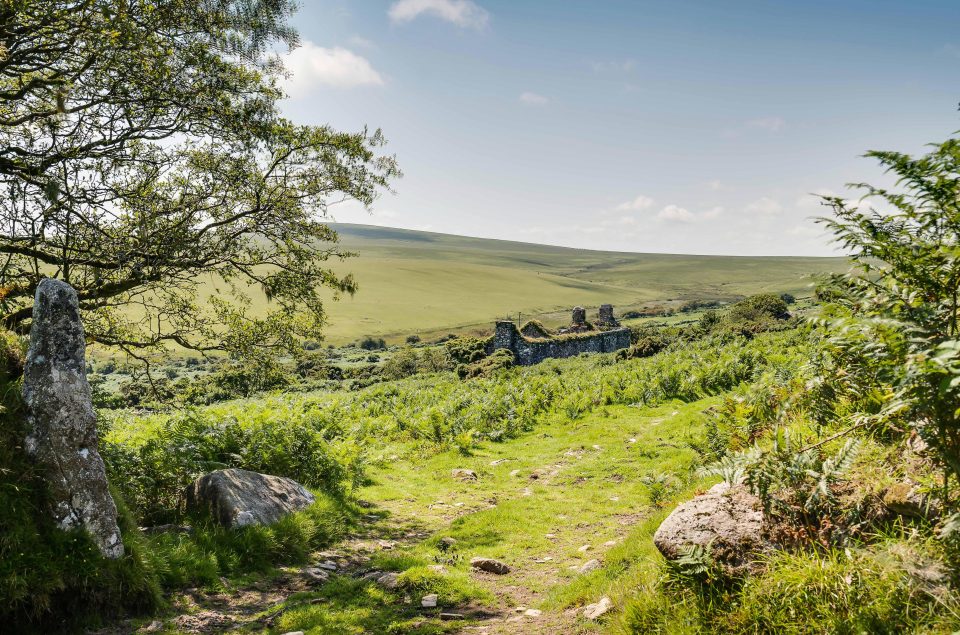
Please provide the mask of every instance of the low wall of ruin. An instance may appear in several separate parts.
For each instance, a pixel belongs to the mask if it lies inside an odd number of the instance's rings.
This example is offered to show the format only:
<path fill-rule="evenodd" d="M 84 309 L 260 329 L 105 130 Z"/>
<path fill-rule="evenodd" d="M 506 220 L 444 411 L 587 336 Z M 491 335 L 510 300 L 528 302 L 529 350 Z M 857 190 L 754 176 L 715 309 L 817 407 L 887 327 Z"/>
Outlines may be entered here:
<path fill-rule="evenodd" d="M 513 352 L 519 365 L 533 365 L 550 358 L 566 358 L 585 353 L 610 353 L 630 346 L 630 329 L 623 327 L 595 333 L 573 334 L 546 339 L 532 339 L 524 337 L 513 322 L 503 321 L 496 323 L 496 330 L 492 343 L 491 350 L 506 349 Z"/>

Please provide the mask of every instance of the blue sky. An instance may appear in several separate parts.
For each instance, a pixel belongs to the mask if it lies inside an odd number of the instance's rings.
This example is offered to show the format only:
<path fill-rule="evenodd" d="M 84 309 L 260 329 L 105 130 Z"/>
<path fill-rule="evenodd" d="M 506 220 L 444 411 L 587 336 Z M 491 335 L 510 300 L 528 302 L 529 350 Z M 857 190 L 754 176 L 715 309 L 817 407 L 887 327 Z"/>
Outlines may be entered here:
<path fill-rule="evenodd" d="M 292 73 L 284 112 L 299 123 L 327 123 L 339 129 L 382 128 L 405 174 L 369 213 L 349 203 L 334 209 L 336 220 L 608 250 L 757 255 L 828 255 L 834 252 L 811 218 L 822 212 L 810 192 L 842 193 L 848 181 L 884 182 L 874 162 L 860 157 L 868 148 L 921 152 L 925 143 L 944 140 L 960 128 L 960 2 L 819 1 L 433 0 L 304 0 L 295 20 L 303 44 L 286 59 Z"/>

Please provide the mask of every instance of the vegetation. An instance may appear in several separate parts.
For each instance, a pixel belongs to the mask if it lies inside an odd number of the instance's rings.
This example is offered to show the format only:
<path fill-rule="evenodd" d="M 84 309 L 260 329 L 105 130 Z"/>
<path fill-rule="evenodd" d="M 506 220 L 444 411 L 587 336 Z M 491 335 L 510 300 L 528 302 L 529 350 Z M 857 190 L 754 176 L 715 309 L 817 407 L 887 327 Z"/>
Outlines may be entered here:
<path fill-rule="evenodd" d="M 202 350 L 226 350 L 240 358 L 264 351 L 296 349 L 303 338 L 319 339 L 325 318 L 319 286 L 350 294 L 356 286 L 351 276 L 334 274 L 325 261 L 348 254 L 336 245 L 336 233 L 321 222 L 329 201 L 348 197 L 368 205 L 398 172 L 393 158 L 377 155 L 384 141 L 380 132 L 341 133 L 324 126 L 298 126 L 279 116 L 281 65 L 274 49 L 297 46 L 297 37 L 288 22 L 293 5 L 285 1 L 249 2 L 234 0 L 213 3 L 87 0 L 29 0 L 0 7 L 3 48 L 0 65 L 0 178 L 7 193 L 0 204 L 0 322 L 22 334 L 29 327 L 34 293 L 43 277 L 59 277 L 77 288 L 88 337 L 142 358 L 145 350 L 167 344 Z M 267 301 L 258 316 L 247 310 L 253 293 Z"/>

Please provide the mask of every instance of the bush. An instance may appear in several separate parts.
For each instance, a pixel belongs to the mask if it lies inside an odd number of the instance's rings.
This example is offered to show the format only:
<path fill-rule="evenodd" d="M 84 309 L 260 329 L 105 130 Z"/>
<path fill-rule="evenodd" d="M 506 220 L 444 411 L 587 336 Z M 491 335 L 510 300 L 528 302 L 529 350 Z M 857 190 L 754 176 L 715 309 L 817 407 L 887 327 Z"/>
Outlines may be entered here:
<path fill-rule="evenodd" d="M 514 355 L 511 351 L 504 349 L 498 349 L 488 356 L 484 357 L 478 361 L 471 364 L 460 364 L 456 369 L 458 376 L 462 379 L 481 377 L 488 377 L 500 370 L 511 367 L 515 364 L 515 359 Z"/>
<path fill-rule="evenodd" d="M 205 405 L 224 400 L 249 397 L 258 392 L 277 389 L 289 385 L 291 379 L 279 363 L 269 358 L 248 361 L 232 361 L 224 363 L 219 369 L 208 375 L 195 379 L 182 397 L 186 403 L 194 405 Z"/>
<path fill-rule="evenodd" d="M 387 380 L 397 380 L 420 373 L 430 373 L 448 370 L 452 367 L 448 353 L 444 348 L 426 348 L 419 351 L 408 347 L 400 350 L 389 358 L 383 365 L 381 371 L 382 377 Z"/>
<path fill-rule="evenodd" d="M 447 341 L 445 345 L 450 358 L 457 364 L 470 364 L 480 361 L 486 354 L 485 350 L 492 338 L 480 338 L 456 337 Z"/>
<path fill-rule="evenodd" d="M 722 328 L 728 332 L 743 335 L 749 337 L 760 332 L 780 330 L 794 326 L 790 321 L 791 316 L 786 303 L 781 297 L 773 294 L 760 294 L 749 297 L 734 304 L 724 317 Z"/>
<path fill-rule="evenodd" d="M 417 344 L 421 342 L 421 336 L 414 334 L 407 336 L 406 341 L 407 345 L 413 345 Z"/>
<path fill-rule="evenodd" d="M 387 349 L 386 341 L 382 338 L 376 338 L 368 336 L 359 341 L 358 345 L 360 349 L 370 351 Z"/>
<path fill-rule="evenodd" d="M 177 521 L 183 489 L 196 478 L 215 469 L 234 467 L 292 478 L 306 485 L 338 495 L 361 478 L 363 458 L 353 444 L 334 443 L 332 437 L 339 433 L 325 418 L 312 416 L 309 411 L 294 414 L 287 411 L 263 413 L 255 420 L 242 423 L 231 417 L 219 417 L 210 412 L 191 410 L 167 417 L 142 443 L 119 443 L 109 436 L 101 443 L 110 478 L 143 523 L 153 525 Z"/>

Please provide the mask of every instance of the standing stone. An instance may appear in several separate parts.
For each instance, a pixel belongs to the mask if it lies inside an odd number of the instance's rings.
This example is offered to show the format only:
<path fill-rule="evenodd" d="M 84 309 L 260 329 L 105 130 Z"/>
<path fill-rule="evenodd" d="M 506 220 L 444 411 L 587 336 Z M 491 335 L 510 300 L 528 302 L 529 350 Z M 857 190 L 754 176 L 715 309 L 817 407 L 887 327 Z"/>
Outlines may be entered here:
<path fill-rule="evenodd" d="M 28 411 L 29 431 L 24 448 L 42 466 L 49 488 L 52 510 L 57 525 L 65 531 L 80 526 L 88 531 L 105 557 L 120 558 L 124 552 L 117 520 L 117 509 L 109 491 L 104 464 L 98 452 L 98 436 L 90 389 L 85 370 L 85 341 L 76 292 L 68 283 L 46 278 L 39 285 L 35 296 L 30 341 L 24 373 L 23 395 Z"/>
<path fill-rule="evenodd" d="M 584 326 L 586 323 L 586 311 L 583 307 L 577 306 L 572 311 L 572 326 Z"/>

